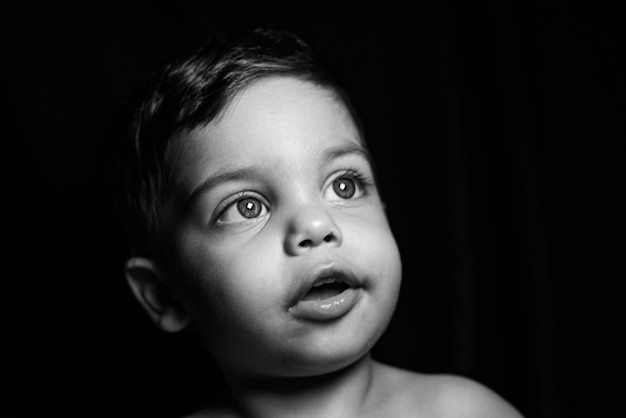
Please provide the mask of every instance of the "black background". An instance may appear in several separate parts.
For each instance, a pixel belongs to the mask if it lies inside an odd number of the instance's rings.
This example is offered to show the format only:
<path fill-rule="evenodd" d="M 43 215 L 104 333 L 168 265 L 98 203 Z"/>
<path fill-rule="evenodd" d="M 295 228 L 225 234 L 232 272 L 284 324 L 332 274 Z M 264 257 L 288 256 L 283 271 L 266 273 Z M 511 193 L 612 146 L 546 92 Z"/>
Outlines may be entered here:
<path fill-rule="evenodd" d="M 601 2 L 535 1 L 450 2 L 433 0 L 402 8 L 390 2 L 364 2 L 354 7 L 310 2 L 246 2 L 182 1 L 167 5 L 149 2 L 51 2 L 45 6 L 28 3 L 2 5 L 2 111 L 3 163 L 4 254 L 8 255 L 1 293 L 6 328 L 2 335 L 2 378 L 4 385 L 1 416 L 94 416 L 117 415 L 176 416 L 196 409 L 202 396 L 221 396 L 214 367 L 189 335 L 165 335 L 154 328 L 126 289 L 112 235 L 115 225 L 100 190 L 94 185 L 105 129 L 115 109 L 149 71 L 189 44 L 218 29 L 264 25 L 294 30 L 324 51 L 343 77 L 362 117 L 377 166 L 390 221 L 402 252 L 404 271 L 402 294 L 393 323 L 376 348 L 377 359 L 418 371 L 456 373 L 477 379 L 500 393 L 528 417 L 582 417 L 614 415 L 624 390 L 624 339 L 622 293 L 623 184 L 621 143 L 624 139 L 624 11 Z"/>

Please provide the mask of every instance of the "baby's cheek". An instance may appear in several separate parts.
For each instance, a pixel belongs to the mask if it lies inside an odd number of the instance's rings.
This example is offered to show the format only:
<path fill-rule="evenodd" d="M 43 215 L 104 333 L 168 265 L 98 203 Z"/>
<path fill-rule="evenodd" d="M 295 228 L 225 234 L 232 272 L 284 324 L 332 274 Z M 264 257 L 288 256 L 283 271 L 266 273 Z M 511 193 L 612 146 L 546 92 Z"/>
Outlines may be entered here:
<path fill-rule="evenodd" d="M 390 305 L 395 305 L 398 295 L 401 277 L 401 263 L 399 251 L 396 242 L 388 228 L 384 226 L 380 228 L 374 228 L 362 232 L 361 241 L 363 246 L 359 254 L 359 258 L 358 263 L 363 267 L 363 273 L 372 281 L 369 284 L 372 291 L 372 297 L 376 299 L 377 303 L 383 304 L 382 308 L 394 309 Z"/>
<path fill-rule="evenodd" d="M 391 262 L 390 257 L 397 253 L 397 246 L 385 218 L 381 216 L 374 216 L 370 215 L 361 219 L 352 219 L 348 226 L 348 231 L 344 235 L 344 243 L 348 243 L 359 250 L 366 260 L 372 259 L 383 261 L 390 259 L 386 262 Z"/>

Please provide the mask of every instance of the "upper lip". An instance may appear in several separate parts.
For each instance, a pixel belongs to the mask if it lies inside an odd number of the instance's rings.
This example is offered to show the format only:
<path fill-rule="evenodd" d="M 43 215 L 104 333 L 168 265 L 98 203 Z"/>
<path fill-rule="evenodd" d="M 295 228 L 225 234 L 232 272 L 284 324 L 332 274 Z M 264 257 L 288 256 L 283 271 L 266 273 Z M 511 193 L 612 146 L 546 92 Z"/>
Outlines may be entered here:
<path fill-rule="evenodd" d="M 346 284 L 348 287 L 353 288 L 361 287 L 363 284 L 359 277 L 350 270 L 333 263 L 317 266 L 311 270 L 297 286 L 294 293 L 289 306 L 293 306 L 299 302 L 309 291 L 312 287 L 331 282 L 340 282 Z"/>

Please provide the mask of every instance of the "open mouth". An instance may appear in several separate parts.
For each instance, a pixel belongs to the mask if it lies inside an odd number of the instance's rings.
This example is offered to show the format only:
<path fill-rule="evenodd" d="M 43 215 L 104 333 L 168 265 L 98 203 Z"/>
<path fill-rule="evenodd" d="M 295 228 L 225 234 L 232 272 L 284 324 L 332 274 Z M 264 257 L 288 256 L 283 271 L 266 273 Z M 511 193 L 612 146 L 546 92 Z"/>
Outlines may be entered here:
<path fill-rule="evenodd" d="M 343 282 L 334 278 L 330 277 L 322 280 L 314 284 L 308 292 L 303 296 L 301 300 L 306 301 L 317 301 L 327 299 L 338 295 L 347 289 L 349 286 Z"/>
<path fill-rule="evenodd" d="M 357 277 L 349 272 L 332 268 L 326 268 L 318 274 L 316 279 L 310 284 L 301 289 L 302 293 L 296 296 L 293 303 L 288 308 L 292 315 L 301 320 L 323 322 L 336 320 L 350 312 L 358 303 L 363 293 L 361 283 Z"/>

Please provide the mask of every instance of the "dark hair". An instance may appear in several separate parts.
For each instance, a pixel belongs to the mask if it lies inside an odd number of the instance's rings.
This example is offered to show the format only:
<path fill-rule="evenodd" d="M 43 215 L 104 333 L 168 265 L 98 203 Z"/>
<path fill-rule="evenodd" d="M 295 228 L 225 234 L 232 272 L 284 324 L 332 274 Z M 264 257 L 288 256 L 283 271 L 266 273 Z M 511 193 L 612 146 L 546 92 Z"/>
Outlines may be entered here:
<path fill-rule="evenodd" d="M 126 119 L 118 161 L 120 165 L 117 169 L 121 188 L 123 192 L 122 201 L 131 253 L 135 255 L 155 250 L 154 245 L 158 240 L 160 207 L 166 195 L 168 174 L 165 156 L 168 142 L 176 133 L 189 131 L 207 124 L 216 118 L 229 102 L 231 98 L 251 83 L 261 78 L 280 75 L 296 77 L 331 89 L 348 108 L 360 131 L 360 124 L 346 94 L 339 86 L 315 51 L 301 39 L 290 32 L 265 29 L 254 29 L 230 36 L 216 35 L 191 55 L 180 58 L 153 76 L 151 80 L 125 108 Z"/>

